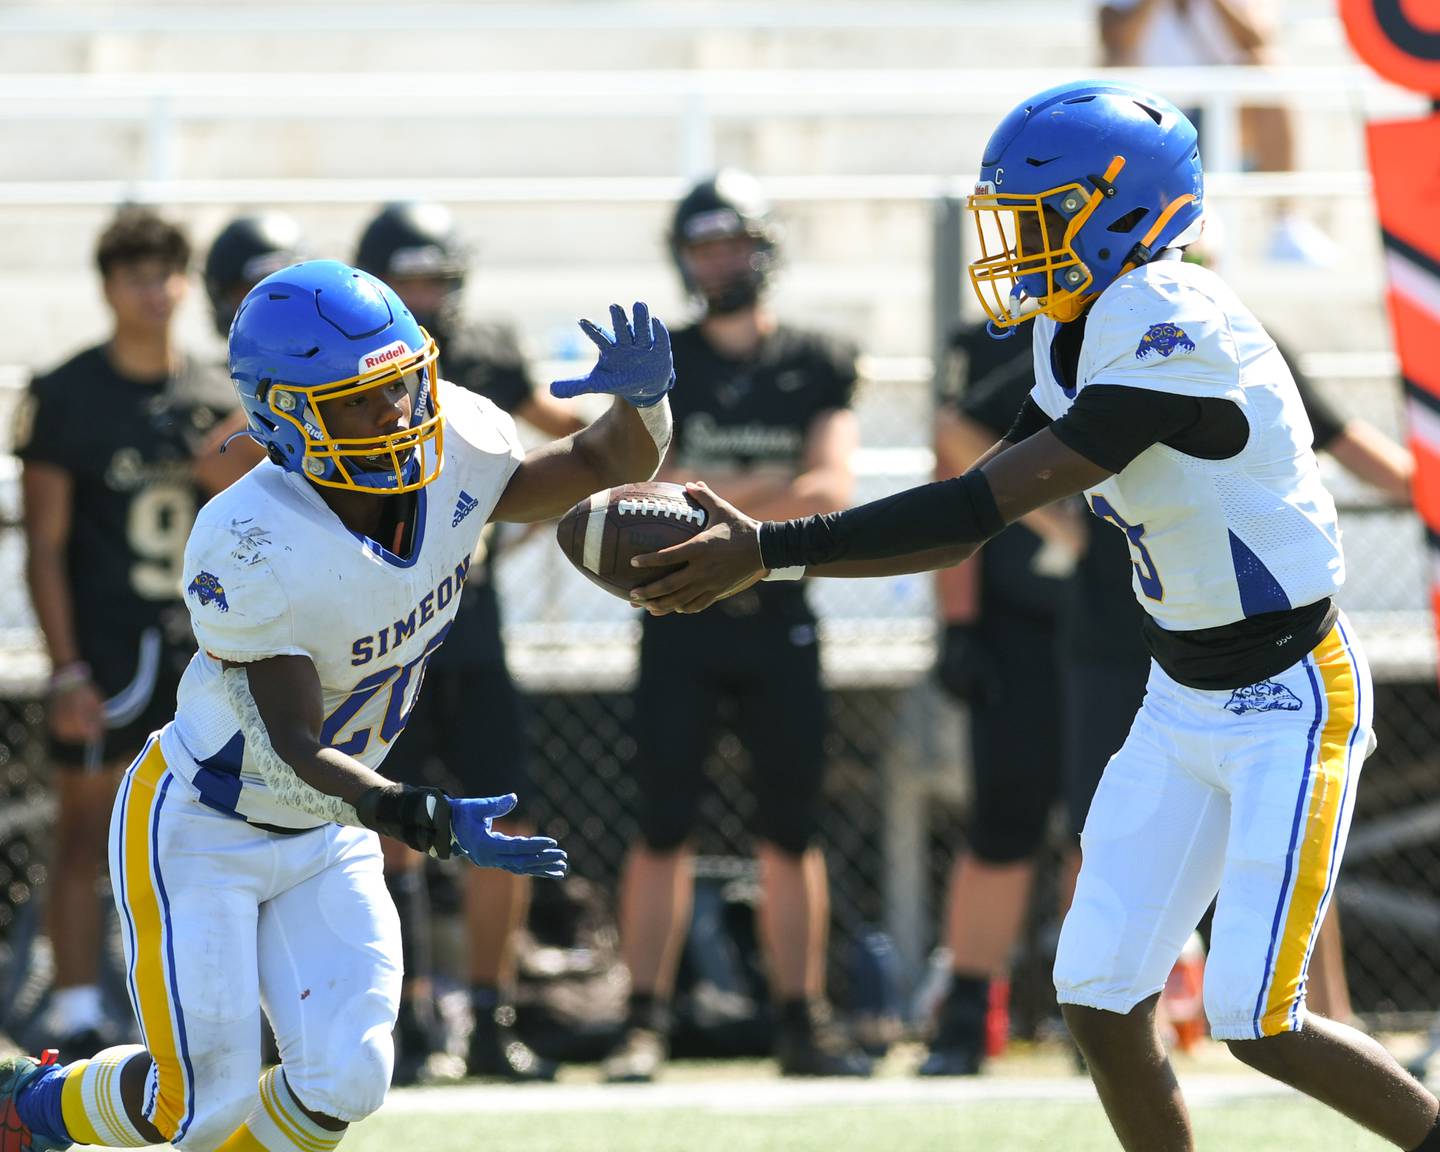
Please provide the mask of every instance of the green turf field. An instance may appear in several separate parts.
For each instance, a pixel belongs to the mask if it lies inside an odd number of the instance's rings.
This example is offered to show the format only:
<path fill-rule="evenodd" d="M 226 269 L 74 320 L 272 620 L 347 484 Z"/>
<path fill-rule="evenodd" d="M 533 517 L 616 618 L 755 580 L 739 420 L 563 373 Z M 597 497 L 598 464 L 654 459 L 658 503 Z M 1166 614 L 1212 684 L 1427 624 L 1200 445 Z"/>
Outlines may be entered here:
<path fill-rule="evenodd" d="M 782 1081 L 769 1061 L 674 1062 L 659 1083 L 646 1086 L 602 1086 L 594 1068 L 566 1067 L 558 1084 L 518 1088 L 476 1083 L 393 1092 L 380 1113 L 354 1128 L 342 1146 L 345 1152 L 387 1152 L 396 1147 L 424 1148 L 427 1152 L 470 1152 L 496 1141 L 544 1152 L 1027 1152 L 1111 1150 L 1118 1147 L 1087 1078 L 1077 1074 L 1067 1048 L 1017 1045 L 983 1077 L 927 1081 L 912 1075 L 917 1053 L 904 1048 L 891 1053 L 872 1081 Z M 1334 1114 L 1238 1064 L 1220 1044 L 1209 1044 L 1176 1060 L 1202 1152 L 1378 1152 L 1391 1146 Z"/>
<path fill-rule="evenodd" d="M 605 1086 L 594 1066 L 565 1066 L 557 1083 L 517 1087 L 476 1082 L 392 1091 L 380 1112 L 350 1129 L 340 1152 L 392 1152 L 396 1149 L 455 1152 L 519 1147 L 534 1152 L 1048 1152 L 1114 1152 L 1118 1148 L 1087 1077 L 1078 1075 L 1066 1047 L 1012 1044 L 1010 1053 L 978 1078 L 927 1080 L 913 1076 L 920 1049 L 910 1044 L 891 1052 L 871 1081 L 782 1080 L 769 1060 L 675 1061 L 654 1085 Z M 1329 1111 L 1243 1067 L 1220 1044 L 1208 1043 L 1196 1052 L 1177 1056 L 1175 1065 L 1190 1106 L 1200 1152 L 1380 1152 L 1392 1146 Z"/>
<path fill-rule="evenodd" d="M 839 1152 L 843 1150 L 1021 1152 L 1062 1149 L 1072 1152 L 1118 1149 L 1097 1104 L 1004 1101 L 947 1106 L 875 1105 L 758 1113 L 690 1109 L 559 1112 L 449 1113 L 438 1115 L 379 1114 L 355 1128 L 342 1144 L 348 1152 L 386 1152 L 398 1148 L 422 1148 L 429 1152 L 469 1152 L 482 1147 L 528 1147 L 547 1152 Z M 1374 1152 L 1391 1146 L 1307 1101 L 1278 1098 L 1205 1105 L 1194 1110 L 1199 1149 L 1226 1152 Z"/>

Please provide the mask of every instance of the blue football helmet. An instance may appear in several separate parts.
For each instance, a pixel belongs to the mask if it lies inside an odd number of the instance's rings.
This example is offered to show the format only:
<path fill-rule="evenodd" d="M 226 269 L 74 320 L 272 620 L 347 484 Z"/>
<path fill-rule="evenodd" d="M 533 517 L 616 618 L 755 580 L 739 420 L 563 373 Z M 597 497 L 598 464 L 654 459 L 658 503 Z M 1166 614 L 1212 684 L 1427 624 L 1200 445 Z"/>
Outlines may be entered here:
<path fill-rule="evenodd" d="M 1019 104 L 1001 122 L 986 145 L 975 193 L 967 200 L 980 238 L 980 258 L 970 265 L 971 284 L 995 327 L 1011 327 L 1043 312 L 1063 322 L 1077 318 L 1092 299 L 1122 275 L 1196 228 L 1203 214 L 1203 175 L 1194 125 L 1170 102 L 1135 86 L 1117 83 L 1079 82 L 1051 88 Z"/>
<path fill-rule="evenodd" d="M 291 265 L 262 279 L 241 302 L 229 332 L 229 371 L 249 420 L 248 433 L 266 449 L 271 461 L 324 487 L 392 494 L 418 489 L 436 479 L 443 464 L 443 428 L 436 388 L 438 348 L 389 286 L 372 276 L 335 260 L 318 260 Z M 396 431 L 365 439 L 336 439 L 326 427 L 322 404 L 399 382 L 404 384 L 410 400 L 409 424 Z"/>

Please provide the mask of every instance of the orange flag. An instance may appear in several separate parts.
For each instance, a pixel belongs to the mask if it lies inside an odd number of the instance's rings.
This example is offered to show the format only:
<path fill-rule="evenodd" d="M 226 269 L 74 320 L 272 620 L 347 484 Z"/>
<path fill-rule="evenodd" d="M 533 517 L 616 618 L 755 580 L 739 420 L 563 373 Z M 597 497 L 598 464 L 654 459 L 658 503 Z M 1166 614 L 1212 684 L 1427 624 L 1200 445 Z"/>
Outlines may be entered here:
<path fill-rule="evenodd" d="M 1415 458 L 1414 503 L 1426 529 L 1431 579 L 1431 605 L 1435 620 L 1440 623 L 1440 236 L 1434 225 L 1440 218 L 1440 116 L 1439 112 L 1421 120 L 1376 122 L 1367 127 L 1368 151 L 1386 264 L 1389 307 L 1405 393 L 1409 444 Z M 1429 95 L 1440 109 L 1440 5 L 1420 0 L 1341 0 L 1341 14 L 1348 36 L 1358 55 L 1386 80 Z"/>

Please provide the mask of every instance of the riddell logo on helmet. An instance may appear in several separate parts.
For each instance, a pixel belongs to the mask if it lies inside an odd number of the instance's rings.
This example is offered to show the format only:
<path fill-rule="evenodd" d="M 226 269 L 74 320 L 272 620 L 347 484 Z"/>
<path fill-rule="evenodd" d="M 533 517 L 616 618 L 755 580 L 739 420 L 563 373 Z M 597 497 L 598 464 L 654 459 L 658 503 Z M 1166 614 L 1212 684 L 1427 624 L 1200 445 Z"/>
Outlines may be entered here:
<path fill-rule="evenodd" d="M 393 361 L 412 354 L 411 350 L 403 340 L 391 344 L 362 356 L 359 362 L 359 372 L 363 374 L 373 371 Z"/>

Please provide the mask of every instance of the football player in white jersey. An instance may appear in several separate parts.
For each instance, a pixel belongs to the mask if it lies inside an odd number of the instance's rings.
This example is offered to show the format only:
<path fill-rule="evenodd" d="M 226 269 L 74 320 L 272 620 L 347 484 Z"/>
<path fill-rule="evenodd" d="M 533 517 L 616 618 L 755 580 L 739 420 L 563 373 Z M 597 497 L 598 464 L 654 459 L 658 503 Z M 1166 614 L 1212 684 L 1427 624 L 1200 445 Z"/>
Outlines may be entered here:
<path fill-rule="evenodd" d="M 1360 766 L 1370 747 L 1371 683 L 1364 656 L 1334 598 L 1344 575 L 1334 504 L 1319 479 L 1308 420 L 1276 344 L 1218 277 L 1179 258 L 1202 224 L 1203 183 L 1194 127 L 1170 102 L 1124 84 L 1076 83 L 1042 92 L 1008 113 L 988 142 L 971 208 L 983 246 L 970 277 L 998 333 L 1032 319 L 1036 385 L 1009 433 L 966 474 L 839 513 L 762 525 L 698 488 L 714 520 L 695 540 L 635 561 L 639 566 L 685 565 L 636 592 L 651 612 L 694 611 L 763 577 L 891 575 L 950 566 L 1029 510 L 1078 492 L 1128 539 L 1153 662 L 1145 699 L 1124 745 L 1107 766 L 1082 836 L 1083 861 L 1073 906 L 1063 926 L 1054 972 L 1059 1001 L 1124 1148 L 1176 1152 L 1193 1148 L 1189 1117 L 1153 1022 L 1158 993 L 1195 924 L 1218 896 L 1203 997 L 1212 1030 L 1243 1061 L 1321 1100 L 1405 1149 L 1440 1149 L 1436 1098 L 1363 1033 L 1305 1013 L 1306 968 L 1345 845 Z"/>
<path fill-rule="evenodd" d="M 484 398 L 438 379 L 438 347 L 389 287 L 336 261 L 313 261 L 272 273 L 243 299 L 229 334 L 230 370 L 255 438 L 270 457 L 202 509 L 185 552 L 186 595 L 200 649 L 182 679 L 175 719 L 152 738 L 121 784 L 111 828 L 110 871 L 125 935 L 130 993 L 145 1045 L 117 1047 L 65 1067 L 20 1057 L 0 1062 L 0 1152 L 37 1152 L 76 1143 L 134 1147 L 161 1141 L 199 1152 L 329 1152 L 351 1124 L 379 1108 L 391 1078 L 391 1039 L 401 978 L 398 919 L 384 887 L 377 830 L 428 853 L 534 876 L 563 876 L 567 857 L 552 839 L 496 834 L 490 822 L 512 809 L 515 796 L 469 799 L 392 783 L 376 771 L 408 719 L 429 658 L 446 636 L 484 523 L 552 518 L 595 489 L 654 475 L 669 439 L 669 335 L 643 304 L 612 310 L 614 338 L 582 320 L 602 354 L 588 378 L 554 384 L 557 394 L 614 393 L 614 406 L 583 432 L 522 455 L 511 419 Z M 261 1006 L 275 1032 L 284 1067 L 260 1073 Z"/>

